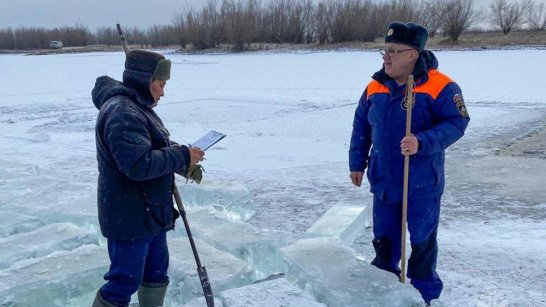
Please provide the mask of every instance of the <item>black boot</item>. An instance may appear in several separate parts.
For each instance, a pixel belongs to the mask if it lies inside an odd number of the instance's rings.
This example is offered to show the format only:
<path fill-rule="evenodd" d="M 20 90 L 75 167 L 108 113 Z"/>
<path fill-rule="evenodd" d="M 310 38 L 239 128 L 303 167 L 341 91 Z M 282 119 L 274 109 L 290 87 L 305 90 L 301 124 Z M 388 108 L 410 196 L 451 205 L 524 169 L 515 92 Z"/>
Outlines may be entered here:
<path fill-rule="evenodd" d="M 380 269 L 385 270 L 391 272 L 399 277 L 400 275 L 400 269 L 392 264 L 392 245 L 391 240 L 387 237 L 379 237 L 381 238 L 376 238 L 372 241 L 375 251 L 376 255 L 374 259 L 372 260 L 371 264 L 379 268 Z"/>

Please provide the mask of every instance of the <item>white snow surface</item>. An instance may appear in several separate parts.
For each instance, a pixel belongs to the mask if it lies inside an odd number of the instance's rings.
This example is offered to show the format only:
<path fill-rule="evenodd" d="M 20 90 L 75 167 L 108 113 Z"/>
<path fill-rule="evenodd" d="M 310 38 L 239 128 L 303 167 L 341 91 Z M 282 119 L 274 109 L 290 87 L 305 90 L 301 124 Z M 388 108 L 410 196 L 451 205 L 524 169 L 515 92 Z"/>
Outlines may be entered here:
<path fill-rule="evenodd" d="M 346 303 L 352 299 L 320 279 L 320 268 L 286 257 L 285 250 L 298 255 L 314 248 L 305 244 L 311 228 L 312 237 L 334 235 L 321 241 L 320 249 L 328 249 L 328 239 L 337 242 L 331 246 L 344 251 L 340 257 L 362 266 L 363 273 L 373 268 L 367 264 L 373 257 L 369 186 L 353 187 L 350 182 L 347 159 L 354 109 L 372 74 L 382 66 L 377 52 L 346 51 L 264 52 L 229 54 L 186 55 L 167 50 L 158 50 L 173 61 L 171 78 L 157 109 L 174 141 L 189 144 L 211 129 L 229 136 L 206 152 L 205 178 L 201 186 L 185 185 L 181 177 L 177 180 L 187 204 L 190 223 L 202 247 L 202 262 L 207 268 L 220 306 L 253 306 L 243 288 L 276 273 L 287 280 L 260 283 L 251 294 L 272 307 L 293 297 L 312 306 L 332 303 L 338 294 Z M 0 303 L 4 306 L 89 306 L 109 264 L 105 244 L 97 225 L 96 188 L 97 172 L 94 133 L 96 114 L 90 95 L 96 78 L 105 74 L 120 80 L 125 56 L 120 52 L 36 56 L 0 54 Z M 546 191 L 546 159 L 542 156 L 499 156 L 498 151 L 545 126 L 546 110 L 544 75 L 546 68 L 546 50 L 518 48 L 512 50 L 436 51 L 441 70 L 461 85 L 471 120 L 465 136 L 448 150 L 446 157 L 447 182 L 440 221 L 438 270 L 445 287 L 440 299 L 432 306 L 546 306 Z M 173 255 L 172 277 L 167 299 L 168 306 L 201 301 L 189 244 L 172 249 L 171 253 L 187 253 L 182 259 Z M 404 297 L 384 299 L 384 307 L 394 302 L 419 302 L 410 285 L 400 285 L 394 278 L 375 273 L 358 285 L 371 285 Z M 169 237 L 174 245 L 186 240 L 181 221 Z M 330 262 L 327 271 L 350 275 L 349 266 Z M 326 228 L 325 221 L 335 220 L 337 215 L 351 228 Z M 347 203 L 347 213 L 327 211 Z M 369 301 L 377 306 L 378 296 Z"/>

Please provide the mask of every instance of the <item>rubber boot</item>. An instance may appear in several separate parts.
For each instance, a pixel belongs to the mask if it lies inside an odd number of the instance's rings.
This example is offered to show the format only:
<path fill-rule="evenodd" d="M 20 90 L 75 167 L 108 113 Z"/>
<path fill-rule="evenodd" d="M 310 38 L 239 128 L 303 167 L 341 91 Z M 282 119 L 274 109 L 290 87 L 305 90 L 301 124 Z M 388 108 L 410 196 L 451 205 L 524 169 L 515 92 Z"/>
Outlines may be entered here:
<path fill-rule="evenodd" d="M 140 307 L 152 307 L 163 306 L 165 296 L 167 289 L 168 284 L 154 283 L 143 283 L 139 288 L 137 293 Z"/>
<path fill-rule="evenodd" d="M 100 290 L 98 290 L 95 299 L 92 305 L 92 307 L 116 307 L 116 305 L 110 303 L 103 298 L 100 293 Z"/>

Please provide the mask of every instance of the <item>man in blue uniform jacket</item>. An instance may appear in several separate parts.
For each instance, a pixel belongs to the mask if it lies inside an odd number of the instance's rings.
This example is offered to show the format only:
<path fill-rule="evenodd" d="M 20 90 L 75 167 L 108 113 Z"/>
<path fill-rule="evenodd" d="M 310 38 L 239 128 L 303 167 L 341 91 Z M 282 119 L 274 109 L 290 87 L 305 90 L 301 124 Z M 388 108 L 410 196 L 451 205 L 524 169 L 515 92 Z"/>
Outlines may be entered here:
<path fill-rule="evenodd" d="M 381 269 L 389 271 L 399 276 L 400 270 L 398 265 L 401 258 L 401 226 L 404 155 L 410 155 L 407 220 L 412 249 L 408 264 L 407 276 L 411 279 L 411 283 L 421 294 L 426 304 L 439 297 L 443 287 L 442 282 L 436 271 L 438 247 L 437 240 L 441 198 L 445 183 L 444 168 L 446 148 L 463 136 L 469 121 L 461 90 L 457 84 L 444 74 L 438 71 L 438 61 L 432 52 L 424 49 L 428 36 L 427 28 L 414 23 L 391 22 L 388 27 L 385 39 L 385 48 L 380 51 L 383 59 L 383 68 L 374 74 L 359 102 L 355 113 L 349 155 L 350 177 L 354 185 L 360 188 L 365 170 L 374 197 L 373 210 L 373 224 L 375 257 L 372 264 Z M 406 113 L 406 83 L 410 75 L 414 76 L 415 84 L 414 93 L 415 97 L 412 114 L 411 136 L 405 137 Z"/>
<path fill-rule="evenodd" d="M 122 83 L 107 76 L 98 77 L 92 93 L 93 103 L 99 111 L 96 124 L 96 143 L 99 174 L 98 181 L 98 216 L 102 234 L 107 238 L 110 267 L 104 277 L 106 282 L 97 293 L 92 307 L 128 306 L 132 294 L 138 292 L 139 306 L 162 306 L 169 280 L 167 274 L 169 259 L 166 237 L 166 232 L 173 229 L 175 220 L 178 214 L 173 207 L 172 190 L 175 172 L 184 174 L 190 166 L 203 160 L 204 152 L 197 148 L 189 148 L 170 141 L 168 131 L 152 108 L 158 104 L 170 75 L 171 62 L 159 54 L 141 50 L 135 50 L 127 53 Z"/>

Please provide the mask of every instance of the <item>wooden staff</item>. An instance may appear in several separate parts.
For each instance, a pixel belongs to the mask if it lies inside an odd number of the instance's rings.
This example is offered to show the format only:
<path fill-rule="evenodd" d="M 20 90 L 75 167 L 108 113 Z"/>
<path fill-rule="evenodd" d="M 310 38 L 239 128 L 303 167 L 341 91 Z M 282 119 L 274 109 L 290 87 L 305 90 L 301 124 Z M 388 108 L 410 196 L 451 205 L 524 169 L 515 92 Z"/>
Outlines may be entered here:
<path fill-rule="evenodd" d="M 403 192 L 402 217 L 401 247 L 401 265 L 400 282 L 405 283 L 406 260 L 405 257 L 406 233 L 407 214 L 408 196 L 409 170 L 409 166 L 410 156 L 409 152 L 403 152 L 404 156 L 404 169 Z M 406 119 L 406 137 L 411 136 L 411 125 L 412 109 L 414 102 L 414 93 L 413 95 L 414 82 L 413 75 L 409 75 L 406 87 L 406 108 L 407 112 Z"/>

